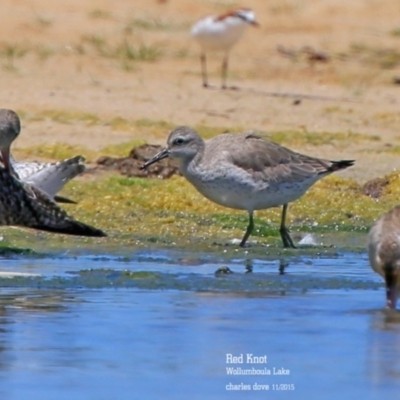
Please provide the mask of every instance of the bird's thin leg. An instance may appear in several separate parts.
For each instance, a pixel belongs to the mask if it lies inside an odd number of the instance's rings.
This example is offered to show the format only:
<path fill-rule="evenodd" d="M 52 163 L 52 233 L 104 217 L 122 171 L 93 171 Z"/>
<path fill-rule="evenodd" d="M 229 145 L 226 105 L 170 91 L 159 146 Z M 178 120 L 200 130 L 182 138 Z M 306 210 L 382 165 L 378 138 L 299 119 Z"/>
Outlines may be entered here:
<path fill-rule="evenodd" d="M 227 79 L 228 67 L 229 55 L 228 53 L 224 56 L 222 66 L 222 89 L 226 89 L 227 88 L 226 83 Z"/>
<path fill-rule="evenodd" d="M 252 211 L 250 212 L 249 213 L 249 224 L 247 228 L 243 238 L 240 244 L 240 247 L 244 247 L 246 242 L 253 230 L 254 226 L 253 215 L 253 211 Z"/>
<path fill-rule="evenodd" d="M 207 88 L 208 86 L 207 67 L 206 58 L 206 54 L 203 52 L 202 52 L 200 57 L 202 70 L 202 73 L 203 87 Z"/>
<path fill-rule="evenodd" d="M 283 207 L 281 220 L 280 231 L 281 237 L 283 242 L 284 248 L 296 248 L 296 247 L 293 242 L 288 230 L 285 224 L 286 216 L 287 212 L 288 204 L 284 204 Z"/>

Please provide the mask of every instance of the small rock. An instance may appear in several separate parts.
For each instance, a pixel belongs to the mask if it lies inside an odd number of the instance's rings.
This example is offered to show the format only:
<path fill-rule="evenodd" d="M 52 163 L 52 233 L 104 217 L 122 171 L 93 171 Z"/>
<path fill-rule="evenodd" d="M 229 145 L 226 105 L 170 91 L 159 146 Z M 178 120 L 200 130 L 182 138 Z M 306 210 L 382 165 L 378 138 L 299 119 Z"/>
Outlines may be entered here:
<path fill-rule="evenodd" d="M 234 273 L 231 271 L 233 270 L 231 270 L 227 267 L 220 267 L 220 269 L 219 267 L 215 273 L 216 276 L 226 275 Z"/>

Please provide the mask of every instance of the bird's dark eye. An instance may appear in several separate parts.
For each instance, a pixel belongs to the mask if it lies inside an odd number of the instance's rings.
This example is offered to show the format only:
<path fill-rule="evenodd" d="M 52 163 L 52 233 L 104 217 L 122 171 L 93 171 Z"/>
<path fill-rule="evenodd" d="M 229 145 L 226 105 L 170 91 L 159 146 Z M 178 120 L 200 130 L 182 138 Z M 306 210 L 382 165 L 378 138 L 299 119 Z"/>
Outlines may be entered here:
<path fill-rule="evenodd" d="M 184 143 L 184 139 L 182 138 L 176 138 L 173 143 L 175 144 L 173 145 L 182 145 Z"/>

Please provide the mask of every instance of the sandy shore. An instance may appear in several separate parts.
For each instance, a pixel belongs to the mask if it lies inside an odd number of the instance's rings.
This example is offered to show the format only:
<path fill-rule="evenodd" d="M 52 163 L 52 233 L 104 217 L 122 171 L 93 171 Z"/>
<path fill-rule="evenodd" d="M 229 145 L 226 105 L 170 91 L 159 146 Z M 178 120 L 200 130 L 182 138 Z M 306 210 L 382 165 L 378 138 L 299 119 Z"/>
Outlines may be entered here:
<path fill-rule="evenodd" d="M 254 0 L 246 2 L 246 6 L 253 8 L 261 25 L 260 29 L 249 29 L 244 38 L 232 52 L 229 84 L 238 86 L 239 90 L 206 90 L 201 87 L 199 50 L 189 35 L 190 26 L 199 17 L 210 12 L 224 12 L 232 2 L 193 1 L 187 2 L 181 0 L 120 2 L 72 0 L 62 3 L 45 0 L 3 0 L 0 5 L 2 20 L 0 27 L 1 106 L 19 111 L 23 117 L 23 131 L 15 146 L 16 150 L 48 143 L 65 143 L 97 150 L 111 144 L 121 143 L 144 136 L 138 127 L 124 127 L 113 129 L 104 122 L 117 117 L 129 120 L 165 121 L 174 125 L 186 124 L 219 127 L 223 130 L 253 129 L 271 132 L 292 132 L 286 144 L 296 150 L 331 159 L 357 159 L 356 166 L 343 173 L 362 182 L 400 168 L 397 148 L 400 143 L 399 87 L 393 83 L 393 78 L 400 74 L 398 4 L 394 1 L 338 1 L 334 2 L 279 0 L 268 1 Z M 309 132 L 314 135 L 353 133 L 361 134 L 354 140 L 323 140 L 316 145 L 312 140 L 297 143 L 295 137 L 299 133 Z M 305 46 L 329 55 L 328 63 L 311 63 L 303 50 Z M 210 81 L 219 85 L 220 56 L 210 56 Z M 149 142 L 164 143 L 168 130 L 143 137 Z M 34 117 L 57 111 L 67 113 L 68 121 L 47 117 Z M 84 113 L 99 116 L 95 123 L 87 124 Z M 278 46 L 288 51 L 288 57 L 276 50 Z"/>

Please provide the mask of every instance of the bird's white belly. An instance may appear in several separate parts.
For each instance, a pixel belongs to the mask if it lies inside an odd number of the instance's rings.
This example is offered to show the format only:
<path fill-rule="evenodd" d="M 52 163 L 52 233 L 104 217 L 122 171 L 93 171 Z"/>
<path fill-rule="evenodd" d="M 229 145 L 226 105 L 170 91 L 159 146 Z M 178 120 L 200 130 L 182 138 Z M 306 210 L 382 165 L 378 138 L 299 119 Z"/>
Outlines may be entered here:
<path fill-rule="evenodd" d="M 193 27 L 192 32 L 193 37 L 195 38 L 203 49 L 209 51 L 227 51 L 237 42 L 244 32 L 244 26 L 233 26 L 227 27 L 222 23 L 212 23 L 208 21 L 204 21 L 199 23 Z"/>
<path fill-rule="evenodd" d="M 203 195 L 210 200 L 218 204 L 234 209 L 255 210 L 265 209 L 282 205 L 293 201 L 302 196 L 306 191 L 315 181 L 314 178 L 311 182 L 273 184 L 273 185 L 263 181 L 256 182 L 250 179 L 233 180 L 228 178 L 221 177 L 210 180 L 203 180 L 192 176 L 187 178 L 196 188 Z"/>

